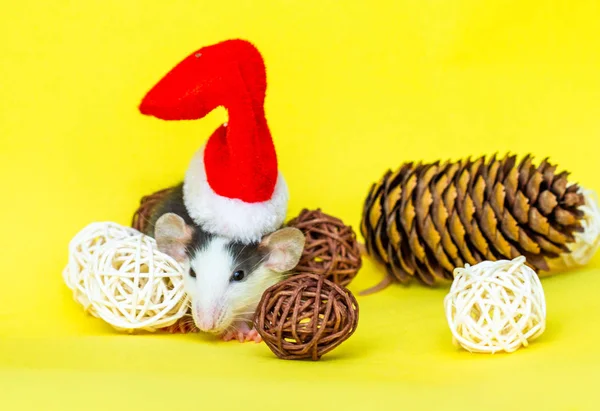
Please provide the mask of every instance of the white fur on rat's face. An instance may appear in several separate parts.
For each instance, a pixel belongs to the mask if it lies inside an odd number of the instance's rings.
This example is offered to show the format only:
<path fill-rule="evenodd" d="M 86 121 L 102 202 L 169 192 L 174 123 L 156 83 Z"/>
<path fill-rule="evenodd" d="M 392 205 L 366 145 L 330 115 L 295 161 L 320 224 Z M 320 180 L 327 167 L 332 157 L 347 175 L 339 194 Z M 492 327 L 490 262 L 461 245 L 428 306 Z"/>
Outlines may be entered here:
<path fill-rule="evenodd" d="M 197 326 L 203 331 L 214 333 L 222 333 L 236 321 L 246 321 L 251 318 L 264 291 L 279 280 L 280 274 L 267 268 L 264 263 L 268 255 L 250 265 L 237 255 L 230 242 L 226 239 L 219 237 L 214 237 L 201 249 L 196 251 L 190 262 L 190 267 L 195 274 L 195 279 L 191 274 L 186 276 L 185 283 L 186 289 L 192 300 L 192 316 Z M 236 271 L 243 271 L 245 277 L 240 281 L 235 281 L 232 277 Z"/>
<path fill-rule="evenodd" d="M 225 331 L 236 322 L 250 321 L 265 290 L 279 280 L 283 274 L 296 266 L 301 256 L 305 240 L 304 234 L 296 228 L 286 227 L 278 230 L 262 238 L 259 244 L 244 244 L 206 233 L 200 227 L 187 225 L 182 217 L 170 212 L 161 216 L 156 222 L 154 232 L 159 250 L 171 256 L 187 270 L 185 281 L 186 291 L 192 299 L 192 313 L 195 323 L 201 330 L 217 334 Z M 243 270 L 243 276 L 237 275 Z"/>

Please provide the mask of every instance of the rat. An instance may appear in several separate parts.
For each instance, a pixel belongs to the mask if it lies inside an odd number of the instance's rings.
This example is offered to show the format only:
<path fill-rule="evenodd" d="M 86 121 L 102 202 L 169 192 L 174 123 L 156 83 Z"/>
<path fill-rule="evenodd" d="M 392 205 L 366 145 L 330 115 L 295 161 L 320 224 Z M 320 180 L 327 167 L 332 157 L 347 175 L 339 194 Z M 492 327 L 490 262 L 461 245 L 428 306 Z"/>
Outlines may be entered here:
<path fill-rule="evenodd" d="M 259 241 L 246 244 L 221 236 L 210 233 L 194 222 L 187 211 L 183 198 L 183 182 L 170 189 L 168 193 L 154 208 L 144 233 L 155 238 L 159 250 L 175 259 L 184 269 L 184 283 L 185 289 L 191 300 L 191 314 L 196 327 L 204 332 L 219 336 L 226 341 L 232 340 L 261 342 L 261 338 L 257 331 L 249 325 L 264 291 L 287 276 L 298 263 L 304 247 L 305 239 L 304 234 L 296 228 L 284 227 L 266 235 Z"/>

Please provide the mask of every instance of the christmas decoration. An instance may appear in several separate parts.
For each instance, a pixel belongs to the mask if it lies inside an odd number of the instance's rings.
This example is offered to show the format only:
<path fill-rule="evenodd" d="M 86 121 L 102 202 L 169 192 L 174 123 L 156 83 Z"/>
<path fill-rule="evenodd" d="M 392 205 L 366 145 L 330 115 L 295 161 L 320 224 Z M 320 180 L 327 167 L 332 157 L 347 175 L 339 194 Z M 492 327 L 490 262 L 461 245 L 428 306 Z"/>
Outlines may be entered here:
<path fill-rule="evenodd" d="M 140 232 L 147 234 L 148 224 L 151 218 L 153 210 L 161 201 L 164 198 L 170 193 L 173 188 L 165 188 L 149 195 L 143 196 L 137 209 L 133 216 L 131 226 Z"/>
<path fill-rule="evenodd" d="M 444 301 L 446 315 L 455 345 L 459 345 L 468 351 L 480 353 L 513 352 L 541 335 L 545 331 L 546 309 L 544 293 L 539 279 L 535 272 L 525 264 L 526 258 L 522 256 L 513 260 L 485 261 L 473 266 L 467 265 L 463 268 L 456 268 L 454 275 L 454 280 L 449 292 Z"/>
<path fill-rule="evenodd" d="M 349 291 L 317 274 L 303 274 L 288 278 L 266 290 L 259 304 L 254 321 L 256 328 L 263 340 L 276 356 L 282 359 L 308 359 L 317 360 L 347 340 L 356 331 L 359 310 L 357 301 Z"/>
<path fill-rule="evenodd" d="M 582 223 L 584 198 L 576 184 L 568 185 L 567 172 L 556 173 L 556 167 L 544 159 L 536 168 L 529 154 L 518 163 L 516 155 L 508 155 L 501 159 L 492 156 L 487 162 L 485 157 L 454 162 L 423 164 L 406 163 L 394 172 L 388 171 L 380 181 L 372 186 L 364 204 L 361 228 L 367 251 L 386 267 L 388 275 L 382 284 L 393 282 L 407 283 L 415 277 L 427 286 L 452 279 L 453 268 L 489 260 L 511 259 L 524 255 L 530 266 L 538 270 L 549 270 L 548 260 L 570 252 L 568 244 L 575 241 L 574 234 L 583 230 Z"/>
<path fill-rule="evenodd" d="M 205 144 L 193 157 L 186 173 L 183 190 L 185 206 L 195 222 L 209 232 L 247 243 L 258 241 L 267 233 L 275 231 L 283 224 L 287 210 L 288 192 L 286 183 L 278 168 L 276 152 L 265 115 L 264 106 L 266 87 L 265 66 L 261 55 L 254 45 L 244 40 L 233 39 L 199 49 L 181 61 L 148 92 L 139 106 L 141 113 L 165 120 L 189 120 L 202 118 L 219 106 L 226 107 L 229 117 L 228 122 L 217 128 Z"/>
<path fill-rule="evenodd" d="M 575 241 L 568 244 L 570 252 L 561 254 L 559 261 L 553 260 L 555 270 L 563 269 L 586 265 L 596 253 L 600 245 L 600 209 L 597 194 L 592 190 L 585 189 L 580 187 L 579 192 L 584 196 L 584 204 L 578 209 L 584 213 L 581 223 L 584 231 L 574 233 Z"/>
<path fill-rule="evenodd" d="M 110 222 L 96 222 L 88 225 L 83 229 L 77 233 L 69 243 L 68 250 L 68 263 L 63 271 L 63 278 L 66 284 L 73 292 L 73 296 L 75 300 L 82 305 L 87 312 L 97 317 L 97 315 L 87 296 L 87 292 L 84 282 L 84 277 L 88 272 L 88 268 L 92 259 L 97 253 L 100 248 L 110 241 L 123 239 L 129 237 L 139 234 L 136 230 Z"/>
<path fill-rule="evenodd" d="M 320 209 L 312 210 L 303 209 L 298 216 L 290 220 L 286 225 L 300 229 L 305 235 L 306 239 L 304 251 L 299 263 L 293 272 L 294 275 L 310 273 L 322 275 L 327 279 L 339 285 L 347 286 L 360 270 L 362 263 L 359 247 L 354 230 L 350 227 L 345 225 L 340 219 L 324 213 Z M 132 227 L 143 232 L 147 229 L 146 222 L 150 220 L 155 208 L 168 193 L 171 189 L 164 189 L 143 197 L 138 208 L 135 212 L 132 221 Z M 191 314 L 182 318 L 171 326 L 167 327 L 165 331 L 175 333 L 197 332 L 198 330 L 189 319 Z"/>
<path fill-rule="evenodd" d="M 117 330 L 130 332 L 138 330 L 153 331 L 172 325 L 186 313 L 189 302 L 184 290 L 183 277 L 183 270 L 175 260 L 159 251 L 154 239 L 129 228 L 109 222 L 91 224 L 79 232 L 71 242 L 70 249 L 69 263 L 65 271 L 65 281 L 74 292 L 75 300 L 82 304 L 85 310 L 95 316 L 101 318 Z"/>
<path fill-rule="evenodd" d="M 297 217 L 289 221 L 286 225 L 300 229 L 305 235 L 306 241 L 302 256 L 294 272 L 300 274 L 307 273 L 318 274 L 335 283 L 346 287 L 357 274 L 362 265 L 362 261 L 355 233 L 351 227 L 347 226 L 339 219 L 324 213 L 319 209 L 310 211 L 304 208 Z"/>

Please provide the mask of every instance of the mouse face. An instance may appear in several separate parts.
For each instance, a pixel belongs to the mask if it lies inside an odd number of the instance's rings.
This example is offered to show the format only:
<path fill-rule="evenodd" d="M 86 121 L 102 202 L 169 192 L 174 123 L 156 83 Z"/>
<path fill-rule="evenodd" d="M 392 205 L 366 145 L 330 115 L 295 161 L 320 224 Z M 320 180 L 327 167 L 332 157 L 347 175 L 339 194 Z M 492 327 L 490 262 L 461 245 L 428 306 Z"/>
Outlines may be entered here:
<path fill-rule="evenodd" d="M 199 328 L 204 331 L 221 332 L 231 325 L 233 320 L 245 318 L 252 315 L 264 290 L 275 283 L 280 279 L 281 274 L 268 268 L 266 263 L 269 255 L 268 249 L 257 244 L 243 245 L 221 237 L 212 237 L 193 252 L 190 261 L 190 274 L 186 280 L 187 290 L 193 302 L 192 307 L 193 318 Z"/>
<path fill-rule="evenodd" d="M 192 316 L 197 327 L 203 331 L 218 334 L 225 332 L 237 322 L 249 321 L 252 317 L 263 293 L 266 289 L 280 280 L 283 274 L 296 266 L 301 255 L 304 245 L 304 235 L 296 228 L 284 228 L 264 237 L 260 243 L 244 244 L 204 232 L 201 228 L 186 225 L 182 218 L 172 213 L 168 213 L 159 218 L 156 224 L 155 236 L 159 249 L 176 259 L 187 271 L 185 278 L 186 290 L 192 301 Z"/>

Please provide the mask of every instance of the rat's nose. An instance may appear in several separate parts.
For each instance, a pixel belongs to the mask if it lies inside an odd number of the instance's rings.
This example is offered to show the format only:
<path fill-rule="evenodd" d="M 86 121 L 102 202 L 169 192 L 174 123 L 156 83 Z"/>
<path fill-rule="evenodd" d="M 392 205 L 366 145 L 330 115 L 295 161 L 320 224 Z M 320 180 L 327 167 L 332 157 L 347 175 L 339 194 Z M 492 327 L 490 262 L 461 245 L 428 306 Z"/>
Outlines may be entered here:
<path fill-rule="evenodd" d="M 214 327 L 214 322 L 212 318 L 208 317 L 204 317 L 198 321 L 197 325 L 200 330 L 206 332 L 212 330 Z"/>
<path fill-rule="evenodd" d="M 204 332 L 213 332 L 218 325 L 217 323 L 219 319 L 222 310 L 217 307 L 212 307 L 204 309 L 198 307 L 194 312 L 194 319 L 198 328 Z"/>

